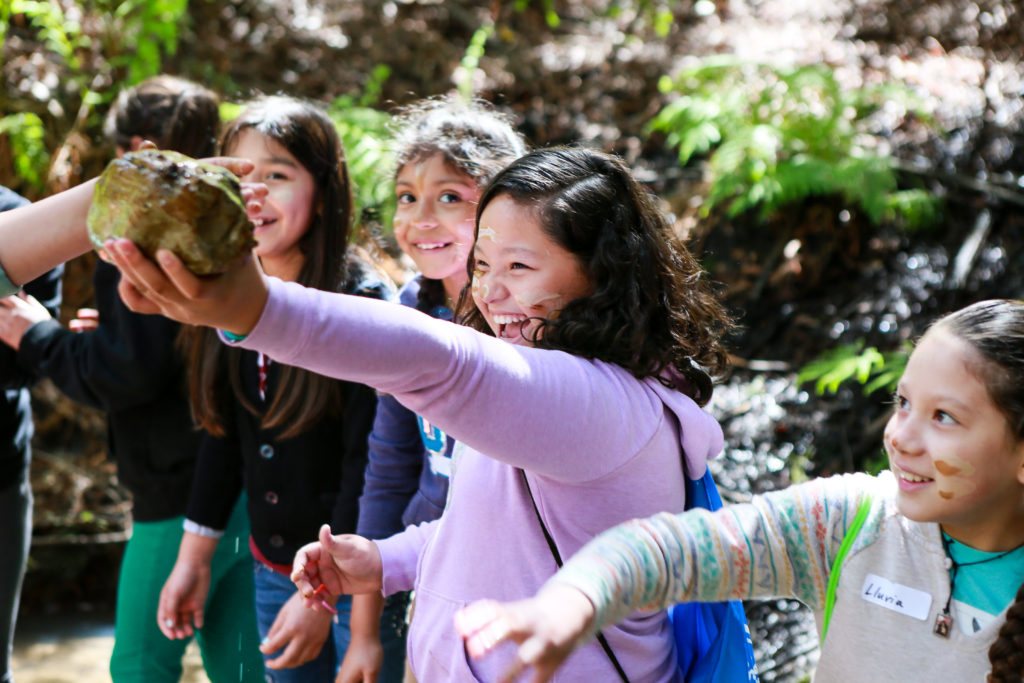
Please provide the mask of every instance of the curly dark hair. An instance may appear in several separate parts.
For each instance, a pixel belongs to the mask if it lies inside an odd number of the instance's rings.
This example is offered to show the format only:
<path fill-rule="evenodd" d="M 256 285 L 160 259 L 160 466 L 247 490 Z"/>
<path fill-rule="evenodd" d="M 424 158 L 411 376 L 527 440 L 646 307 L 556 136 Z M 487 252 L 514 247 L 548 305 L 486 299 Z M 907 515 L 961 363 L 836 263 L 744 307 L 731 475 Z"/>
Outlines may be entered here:
<path fill-rule="evenodd" d="M 944 330 L 966 342 L 978 352 L 981 361 L 970 369 L 984 385 L 993 402 L 1006 418 L 1011 433 L 1016 440 L 1024 439 L 1024 302 L 1015 300 L 987 300 L 973 304 L 941 318 L 933 324 L 929 330 Z M 989 658 L 992 668 L 988 681 L 992 683 L 1019 683 L 1024 677 L 1024 582 L 1007 612 L 1006 620 L 989 651 Z"/>
<path fill-rule="evenodd" d="M 611 154 L 580 148 L 558 147 L 535 151 L 518 159 L 498 174 L 485 189 L 478 206 L 477 220 L 491 200 L 503 195 L 534 212 L 547 235 L 577 258 L 596 287 L 590 295 L 570 301 L 558 314 L 539 322 L 530 341 L 539 348 L 556 349 L 622 366 L 638 378 L 656 377 L 690 396 L 702 406 L 712 397 L 711 375 L 720 376 L 728 368 L 728 356 L 721 339 L 733 322 L 712 290 L 699 264 L 675 233 L 646 190 L 636 180 L 622 160 Z M 466 289 L 459 300 L 459 321 L 486 333 L 491 331 Z M 472 255 L 467 266 L 471 277 L 476 265 Z"/>

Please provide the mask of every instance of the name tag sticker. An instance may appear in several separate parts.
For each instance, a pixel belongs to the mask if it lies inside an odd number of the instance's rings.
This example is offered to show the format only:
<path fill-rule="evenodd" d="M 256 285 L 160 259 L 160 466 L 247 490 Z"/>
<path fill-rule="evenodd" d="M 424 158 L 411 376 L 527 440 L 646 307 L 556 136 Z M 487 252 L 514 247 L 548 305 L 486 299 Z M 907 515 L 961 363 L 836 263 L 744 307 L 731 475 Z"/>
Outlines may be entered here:
<path fill-rule="evenodd" d="M 920 620 L 926 620 L 929 615 L 932 597 L 929 593 L 896 583 L 873 574 L 867 574 L 861 592 L 861 597 L 867 601 Z"/>

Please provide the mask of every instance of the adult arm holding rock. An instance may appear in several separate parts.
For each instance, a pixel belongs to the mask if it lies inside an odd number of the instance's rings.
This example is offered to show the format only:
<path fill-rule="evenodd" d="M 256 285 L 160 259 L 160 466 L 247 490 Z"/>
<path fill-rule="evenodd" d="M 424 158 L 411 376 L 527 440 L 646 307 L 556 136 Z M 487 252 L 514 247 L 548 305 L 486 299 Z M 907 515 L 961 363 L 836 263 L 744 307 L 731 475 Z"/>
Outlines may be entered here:
<path fill-rule="evenodd" d="M 86 218 L 91 205 L 96 182 L 94 179 L 39 201 L 0 214 L 0 297 L 15 293 L 21 286 L 56 266 L 87 251 L 92 248 L 86 225 Z M 242 193 L 248 215 L 256 216 L 262 208 L 261 202 L 267 191 L 266 185 L 243 185 Z M 243 175 L 251 170 L 251 162 L 247 160 L 222 157 L 208 160 L 230 170 L 237 175 Z"/>

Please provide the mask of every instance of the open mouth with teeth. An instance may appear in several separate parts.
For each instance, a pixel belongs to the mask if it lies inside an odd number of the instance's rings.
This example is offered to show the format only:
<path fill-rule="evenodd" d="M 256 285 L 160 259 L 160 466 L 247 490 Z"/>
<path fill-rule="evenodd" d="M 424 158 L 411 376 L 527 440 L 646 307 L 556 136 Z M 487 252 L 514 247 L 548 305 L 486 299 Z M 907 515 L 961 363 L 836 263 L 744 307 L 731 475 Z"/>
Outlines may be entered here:
<path fill-rule="evenodd" d="M 496 314 L 492 315 L 492 319 L 497 328 L 497 336 L 502 339 L 513 340 L 522 338 L 523 327 L 527 324 L 529 317 L 522 313 L 518 314 Z"/>
<path fill-rule="evenodd" d="M 424 252 L 430 252 L 442 250 L 452 246 L 455 242 L 421 242 L 414 245 L 417 250 Z"/>
<path fill-rule="evenodd" d="M 252 221 L 254 229 L 260 229 L 266 226 L 268 226 L 276 222 L 276 219 L 264 218 L 257 218 Z"/>
<path fill-rule="evenodd" d="M 894 474 L 902 480 L 913 484 L 926 483 L 934 481 L 933 479 L 920 476 L 903 470 L 894 464 L 891 464 L 891 468 Z"/>

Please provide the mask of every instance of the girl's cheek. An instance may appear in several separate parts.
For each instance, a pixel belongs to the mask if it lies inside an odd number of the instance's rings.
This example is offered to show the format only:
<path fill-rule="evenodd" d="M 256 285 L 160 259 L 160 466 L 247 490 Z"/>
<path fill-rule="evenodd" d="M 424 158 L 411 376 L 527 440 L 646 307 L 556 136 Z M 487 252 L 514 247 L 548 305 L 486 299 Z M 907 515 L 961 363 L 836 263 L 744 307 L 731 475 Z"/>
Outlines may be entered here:
<path fill-rule="evenodd" d="M 515 294 L 514 299 L 518 305 L 524 308 L 531 308 L 539 306 L 541 303 L 557 301 L 563 297 L 558 293 L 551 293 L 541 290 L 531 290 Z"/>
<path fill-rule="evenodd" d="M 489 289 L 485 283 L 483 283 L 481 271 L 475 269 L 471 282 L 471 293 L 474 298 L 482 299 L 487 297 Z"/>
<path fill-rule="evenodd" d="M 294 200 L 295 196 L 294 190 L 289 187 L 283 187 L 280 186 L 269 189 L 268 196 L 281 203 L 290 203 Z"/>
<path fill-rule="evenodd" d="M 939 476 L 937 477 L 938 493 L 943 499 L 950 500 L 960 498 L 973 492 L 977 489 L 977 484 L 974 480 L 976 469 L 974 465 L 953 453 L 942 454 L 934 460 L 934 467 Z"/>

